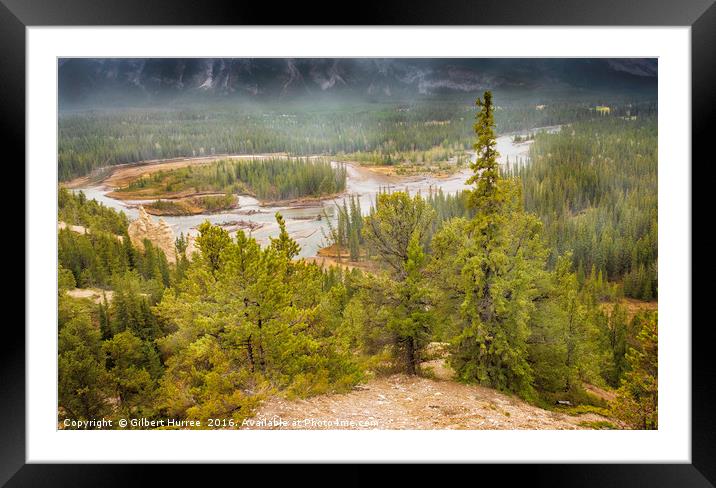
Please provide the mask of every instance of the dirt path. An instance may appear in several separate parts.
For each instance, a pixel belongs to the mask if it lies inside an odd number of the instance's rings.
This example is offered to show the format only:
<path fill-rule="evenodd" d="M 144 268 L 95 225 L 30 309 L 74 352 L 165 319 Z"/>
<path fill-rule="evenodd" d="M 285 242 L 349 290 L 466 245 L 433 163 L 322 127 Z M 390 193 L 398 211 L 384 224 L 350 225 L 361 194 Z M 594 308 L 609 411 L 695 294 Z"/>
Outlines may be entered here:
<path fill-rule="evenodd" d="M 107 302 L 111 302 L 113 297 L 114 292 L 110 290 L 104 290 L 96 288 L 76 288 L 68 291 L 66 293 L 74 298 L 87 298 L 91 299 L 94 303 L 98 304 L 104 302 L 104 298 L 106 297 Z"/>
<path fill-rule="evenodd" d="M 82 234 L 89 234 L 90 230 L 84 226 L 78 225 L 70 225 L 63 221 L 58 221 L 58 230 L 68 229 L 75 233 Z M 115 236 L 119 241 L 123 241 L 123 236 L 115 235 Z"/>
<path fill-rule="evenodd" d="M 266 401 L 253 419 L 255 423 L 244 427 L 250 429 L 466 429 L 472 430 L 527 429 L 573 430 L 591 428 L 581 423 L 610 420 L 595 414 L 573 416 L 541 409 L 512 396 L 501 393 L 489 388 L 458 383 L 449 379 L 440 379 L 451 373 L 441 360 L 431 362 L 436 379 L 395 375 L 374 379 L 348 393 L 323 395 L 303 400 L 292 401 L 276 398 Z"/>

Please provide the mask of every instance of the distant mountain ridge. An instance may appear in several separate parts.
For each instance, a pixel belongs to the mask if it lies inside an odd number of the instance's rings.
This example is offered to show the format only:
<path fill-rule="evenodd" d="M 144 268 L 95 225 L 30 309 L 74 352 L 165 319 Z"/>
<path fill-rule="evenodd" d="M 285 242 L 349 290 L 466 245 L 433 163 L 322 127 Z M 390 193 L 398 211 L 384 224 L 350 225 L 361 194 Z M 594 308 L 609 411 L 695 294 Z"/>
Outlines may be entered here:
<path fill-rule="evenodd" d="M 534 90 L 560 88 L 632 90 L 654 90 L 657 82 L 657 59 L 633 59 L 495 58 L 398 58 L 394 59 L 358 58 L 148 58 L 141 59 L 117 58 L 63 58 L 58 63 L 59 94 L 61 102 L 77 102 L 108 94 L 143 98 L 172 97 L 195 94 L 208 95 L 260 97 L 286 97 L 332 93 L 374 97 L 389 97 L 411 95 L 431 95 L 443 93 L 473 93 L 488 89 L 519 89 Z"/>

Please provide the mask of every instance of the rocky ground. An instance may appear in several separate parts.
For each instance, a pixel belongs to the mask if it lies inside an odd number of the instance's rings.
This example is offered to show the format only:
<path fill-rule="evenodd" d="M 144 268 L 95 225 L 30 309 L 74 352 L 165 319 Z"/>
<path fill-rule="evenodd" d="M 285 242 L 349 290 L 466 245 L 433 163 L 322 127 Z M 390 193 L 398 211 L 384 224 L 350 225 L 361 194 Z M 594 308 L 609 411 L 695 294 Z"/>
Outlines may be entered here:
<path fill-rule="evenodd" d="M 262 406 L 253 420 L 256 424 L 243 427 L 250 429 L 462 429 L 476 430 L 489 429 L 544 429 L 557 430 L 590 429 L 594 422 L 614 421 L 592 413 L 574 416 L 542 409 L 531 405 L 518 398 L 484 387 L 459 383 L 451 379 L 451 371 L 442 358 L 422 365 L 430 369 L 432 378 L 398 374 L 374 379 L 346 394 L 327 394 L 303 400 L 269 399 Z"/>

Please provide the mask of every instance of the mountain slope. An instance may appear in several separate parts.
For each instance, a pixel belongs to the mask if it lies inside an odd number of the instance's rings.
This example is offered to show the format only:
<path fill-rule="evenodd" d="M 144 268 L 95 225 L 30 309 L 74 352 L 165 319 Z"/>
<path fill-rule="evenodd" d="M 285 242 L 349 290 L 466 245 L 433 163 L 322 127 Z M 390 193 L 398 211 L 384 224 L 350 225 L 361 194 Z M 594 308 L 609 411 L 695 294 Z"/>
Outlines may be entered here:
<path fill-rule="evenodd" d="M 64 103 L 73 103 L 106 97 L 124 97 L 144 99 L 204 95 L 259 97 L 282 97 L 331 94 L 376 97 L 414 96 L 447 93 L 473 93 L 487 89 L 515 89 L 538 90 L 562 89 L 621 90 L 655 90 L 657 78 L 657 59 L 465 59 L 453 58 L 435 59 L 413 58 L 382 59 L 344 58 L 255 58 L 190 58 L 148 58 L 144 59 L 110 58 L 105 59 L 63 58 L 58 63 L 60 100 Z"/>

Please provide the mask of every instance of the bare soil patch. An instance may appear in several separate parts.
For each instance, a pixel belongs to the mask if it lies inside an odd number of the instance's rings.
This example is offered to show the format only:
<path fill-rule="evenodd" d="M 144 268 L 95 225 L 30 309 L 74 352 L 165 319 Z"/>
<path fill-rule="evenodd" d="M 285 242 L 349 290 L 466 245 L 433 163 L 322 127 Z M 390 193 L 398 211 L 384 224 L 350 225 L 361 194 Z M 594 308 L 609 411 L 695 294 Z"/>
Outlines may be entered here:
<path fill-rule="evenodd" d="M 320 421 L 353 422 L 357 425 L 348 429 L 467 429 L 471 430 L 536 429 L 567 430 L 588 429 L 583 423 L 611 420 L 592 413 L 575 416 L 544 410 L 526 403 L 521 400 L 485 387 L 463 384 L 448 380 L 431 379 L 415 376 L 393 375 L 372 380 L 349 393 L 323 395 L 303 400 L 292 401 L 280 398 L 269 399 L 259 410 L 253 420 L 278 418 L 289 423 L 287 429 L 336 429 L 342 427 L 330 426 L 294 426 L 293 422 L 312 418 Z"/>
<path fill-rule="evenodd" d="M 591 384 L 584 383 L 583 386 L 586 391 L 599 398 L 609 403 L 615 400 L 617 396 L 615 392 L 607 390 Z"/>
<path fill-rule="evenodd" d="M 658 311 L 658 301 L 646 301 L 629 298 L 622 298 L 618 303 L 626 309 L 628 319 L 631 320 L 637 313 L 644 311 Z M 604 311 L 611 312 L 615 302 L 602 303 L 602 308 Z"/>
<path fill-rule="evenodd" d="M 308 261 L 316 262 L 320 265 L 331 266 L 339 266 L 349 270 L 354 269 L 360 269 L 369 272 L 377 272 L 380 268 L 377 262 L 368 259 L 363 255 L 359 261 L 351 261 L 349 250 L 334 244 L 320 249 L 319 249 L 316 256 L 311 258 L 307 258 Z"/>
<path fill-rule="evenodd" d="M 58 230 L 68 229 L 75 233 L 82 234 L 90 234 L 90 229 L 80 225 L 74 225 L 68 224 L 63 221 L 58 221 Z M 119 235 L 115 235 L 116 239 L 123 242 L 123 236 Z"/>
<path fill-rule="evenodd" d="M 114 292 L 110 290 L 104 290 L 97 288 L 76 288 L 68 291 L 67 292 L 68 295 L 74 298 L 87 298 L 91 300 L 96 304 L 103 303 L 105 296 L 108 302 L 111 302 Z"/>
<path fill-rule="evenodd" d="M 611 419 L 592 413 L 573 415 L 541 409 L 513 396 L 483 386 L 462 384 L 452 380 L 452 371 L 443 359 L 436 359 L 421 365 L 432 369 L 431 378 L 398 374 L 373 379 L 345 394 L 328 394 L 301 400 L 289 400 L 282 398 L 270 398 L 261 406 L 253 419 L 258 424 L 243 427 L 249 429 L 313 429 L 328 430 L 403 429 L 418 430 L 433 429 L 502 430 L 525 429 L 567 430 L 590 429 L 602 422 L 613 422 Z M 274 419 L 280 419 L 284 425 L 277 426 Z"/>

